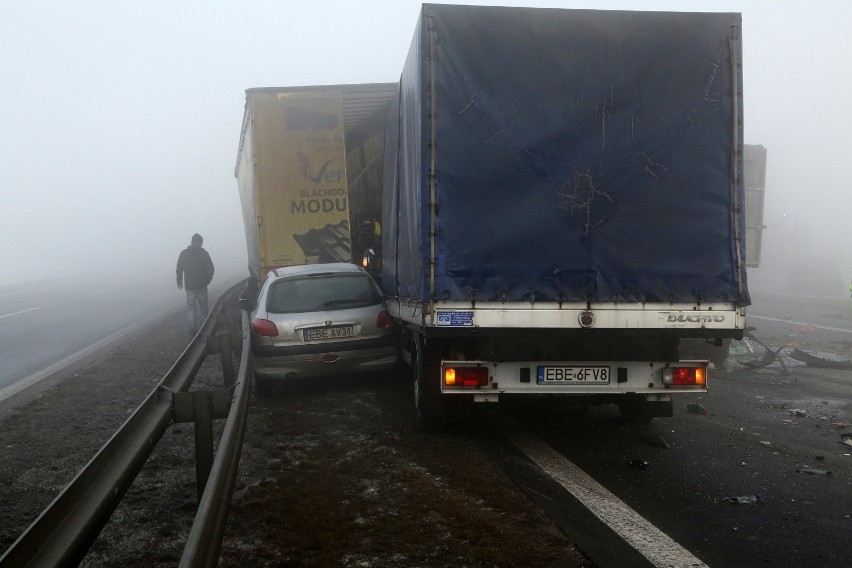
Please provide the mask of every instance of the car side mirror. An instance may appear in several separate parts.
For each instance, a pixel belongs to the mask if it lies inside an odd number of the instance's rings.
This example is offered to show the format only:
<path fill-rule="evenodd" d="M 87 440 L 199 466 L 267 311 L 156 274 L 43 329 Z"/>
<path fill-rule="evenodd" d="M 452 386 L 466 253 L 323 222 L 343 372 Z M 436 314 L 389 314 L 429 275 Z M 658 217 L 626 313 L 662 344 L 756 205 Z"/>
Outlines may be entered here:
<path fill-rule="evenodd" d="M 238 298 L 238 305 L 241 310 L 252 311 L 255 306 L 254 301 L 248 298 Z"/>

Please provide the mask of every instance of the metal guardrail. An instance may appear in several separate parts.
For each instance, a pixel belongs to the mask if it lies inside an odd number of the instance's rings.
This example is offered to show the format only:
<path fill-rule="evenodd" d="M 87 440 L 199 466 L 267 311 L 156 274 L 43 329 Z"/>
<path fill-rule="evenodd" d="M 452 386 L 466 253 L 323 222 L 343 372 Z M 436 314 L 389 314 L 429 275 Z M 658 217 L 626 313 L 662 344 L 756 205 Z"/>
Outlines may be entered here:
<path fill-rule="evenodd" d="M 242 354 L 232 406 L 224 428 L 216 458 L 213 464 L 179 565 L 181 568 L 215 566 L 217 563 L 225 529 L 226 520 L 236 477 L 245 429 L 250 393 L 251 359 L 249 355 L 250 342 L 248 312 L 241 311 L 242 329 Z"/>
<path fill-rule="evenodd" d="M 242 287 L 241 282 L 226 292 L 215 305 L 199 332 L 153 391 L 130 417 L 54 500 L 0 558 L 0 567 L 56 567 L 75 566 L 80 563 L 150 455 L 166 429 L 181 414 L 180 407 L 190 401 L 194 415 L 197 408 L 207 421 L 216 413 L 211 397 L 186 398 L 187 391 L 211 348 L 210 343 L 226 305 Z M 210 566 L 216 564 L 224 531 L 225 520 L 236 475 L 245 427 L 249 394 L 250 358 L 248 354 L 248 315 L 242 311 L 242 357 L 230 409 L 216 458 L 209 466 L 198 466 L 206 452 L 199 445 L 199 430 L 205 430 L 196 426 L 197 478 L 204 489 L 180 566 Z M 219 345 L 226 382 L 233 379 L 229 342 L 221 341 Z M 208 436 L 201 435 L 203 444 Z"/>

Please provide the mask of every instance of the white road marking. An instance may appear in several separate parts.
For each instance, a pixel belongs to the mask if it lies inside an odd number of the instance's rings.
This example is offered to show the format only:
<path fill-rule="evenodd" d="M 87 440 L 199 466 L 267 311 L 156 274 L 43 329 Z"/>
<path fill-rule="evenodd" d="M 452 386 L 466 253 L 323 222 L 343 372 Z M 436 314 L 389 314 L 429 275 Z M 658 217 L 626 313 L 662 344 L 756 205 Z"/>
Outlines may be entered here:
<path fill-rule="evenodd" d="M 32 308 L 0 316 L 0 320 L 1 319 L 21 314 L 26 313 L 40 309 L 37 307 L 33 308 Z"/>
<path fill-rule="evenodd" d="M 501 422 L 502 429 L 507 438 L 545 472 L 564 487 L 596 516 L 655 566 L 662 568 L 706 567 L 708 566 L 636 512 L 566 458 L 515 422 L 504 418 Z"/>
<path fill-rule="evenodd" d="M 110 292 L 115 289 L 113 288 L 110 288 L 102 290 L 92 293 L 91 295 L 93 296 L 97 296 L 106 293 Z"/>
<path fill-rule="evenodd" d="M 50 284 L 52 285 L 43 286 L 35 288 L 27 288 L 1 294 L 0 293 L 0 297 L 12 296 L 44 290 L 54 288 L 59 286 L 59 284 Z"/>
<path fill-rule="evenodd" d="M 852 330 L 818 325 L 811 323 L 791 321 L 791 320 L 747 314 L 747 319 L 756 319 L 777 322 L 800 326 L 810 326 L 819 329 L 844 333 L 852 334 Z"/>

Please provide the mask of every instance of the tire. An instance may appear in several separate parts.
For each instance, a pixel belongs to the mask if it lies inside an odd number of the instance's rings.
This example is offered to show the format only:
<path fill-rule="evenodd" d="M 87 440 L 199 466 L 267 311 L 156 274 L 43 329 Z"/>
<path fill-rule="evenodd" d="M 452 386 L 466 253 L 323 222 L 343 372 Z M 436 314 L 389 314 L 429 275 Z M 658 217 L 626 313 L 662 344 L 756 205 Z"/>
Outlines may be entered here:
<path fill-rule="evenodd" d="M 445 430 L 448 423 L 448 412 L 447 403 L 440 394 L 439 381 L 440 366 L 438 362 L 439 360 L 431 350 L 422 345 L 422 341 L 418 336 L 415 341 L 412 356 L 412 373 L 414 390 L 415 412 L 415 427 L 416 431 L 437 433 Z"/>
<path fill-rule="evenodd" d="M 710 353 L 709 359 L 715 366 L 719 370 L 723 370 L 725 364 L 728 359 L 731 342 L 731 339 L 724 339 L 722 345 L 723 346 L 713 348 Z"/>
<path fill-rule="evenodd" d="M 395 381 L 400 380 L 407 380 L 411 377 L 413 372 L 407 363 L 400 357 L 400 358 L 394 366 L 394 367 L 390 369 L 389 374 Z"/>
<path fill-rule="evenodd" d="M 635 423 L 641 423 L 650 422 L 652 417 L 646 409 L 647 402 L 644 397 L 637 395 L 624 395 L 624 400 L 618 402 L 617 404 L 620 414 L 625 421 Z"/>
<path fill-rule="evenodd" d="M 721 346 L 717 346 L 713 343 L 709 342 L 705 339 L 689 339 L 681 341 L 682 357 L 690 359 L 706 359 L 713 363 L 717 369 L 722 369 L 728 359 L 731 342 L 731 338 L 724 338 Z"/>
<path fill-rule="evenodd" d="M 258 398 L 267 398 L 271 396 L 273 390 L 271 382 L 269 380 L 260 378 L 255 374 L 253 374 L 254 389 L 255 393 Z"/>
<path fill-rule="evenodd" d="M 642 395 L 637 395 L 624 395 L 623 399 L 617 403 L 622 418 L 626 421 L 636 423 L 646 423 L 651 421 L 655 417 L 671 417 L 673 414 L 673 406 L 671 401 L 656 401 L 650 402 Z"/>

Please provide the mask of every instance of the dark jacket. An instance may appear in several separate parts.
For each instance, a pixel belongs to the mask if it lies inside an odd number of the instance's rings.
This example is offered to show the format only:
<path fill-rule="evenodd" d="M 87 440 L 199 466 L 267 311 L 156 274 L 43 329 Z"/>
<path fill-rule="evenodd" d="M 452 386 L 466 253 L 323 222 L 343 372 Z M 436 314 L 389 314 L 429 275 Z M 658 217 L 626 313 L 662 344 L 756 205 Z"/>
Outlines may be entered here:
<path fill-rule="evenodd" d="M 183 280 L 185 290 L 197 290 L 205 288 L 211 282 L 214 272 L 214 267 L 211 259 L 207 251 L 199 246 L 193 246 L 191 245 L 180 252 L 176 268 L 177 284 L 180 286 Z"/>

